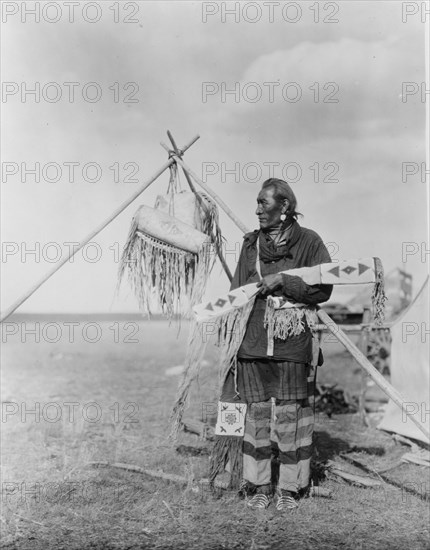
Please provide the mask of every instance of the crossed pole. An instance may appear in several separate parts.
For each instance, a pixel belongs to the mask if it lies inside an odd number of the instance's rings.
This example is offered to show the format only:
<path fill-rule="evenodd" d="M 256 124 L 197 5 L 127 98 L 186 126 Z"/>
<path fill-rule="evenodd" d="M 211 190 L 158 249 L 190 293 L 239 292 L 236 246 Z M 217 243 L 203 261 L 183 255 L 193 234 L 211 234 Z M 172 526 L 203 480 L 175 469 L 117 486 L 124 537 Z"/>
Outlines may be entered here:
<path fill-rule="evenodd" d="M 108 225 L 165 171 L 176 162 L 175 156 L 170 156 L 169 160 L 154 173 L 149 179 L 144 182 L 140 188 L 136 191 L 116 209 L 101 223 L 92 231 L 68 254 L 60 261 L 27 291 L 10 306 L 6 311 L 1 314 L 0 322 L 4 321 L 56 272 L 64 265 L 81 249 Z M 196 135 L 181 149 L 182 153 L 189 149 L 201 136 Z"/>

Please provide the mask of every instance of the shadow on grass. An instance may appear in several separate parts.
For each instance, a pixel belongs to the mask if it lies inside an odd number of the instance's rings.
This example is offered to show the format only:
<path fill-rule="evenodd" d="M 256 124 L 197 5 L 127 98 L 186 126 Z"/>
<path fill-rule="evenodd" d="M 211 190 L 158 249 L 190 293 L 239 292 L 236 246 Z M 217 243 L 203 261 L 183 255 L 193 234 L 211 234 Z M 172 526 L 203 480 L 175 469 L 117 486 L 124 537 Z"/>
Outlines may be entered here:
<path fill-rule="evenodd" d="M 333 458 L 341 453 L 346 451 L 350 449 L 350 445 L 347 441 L 331 435 L 326 431 L 314 431 L 314 446 L 316 449 L 316 455 L 319 461 L 325 462 L 328 460 Z"/>

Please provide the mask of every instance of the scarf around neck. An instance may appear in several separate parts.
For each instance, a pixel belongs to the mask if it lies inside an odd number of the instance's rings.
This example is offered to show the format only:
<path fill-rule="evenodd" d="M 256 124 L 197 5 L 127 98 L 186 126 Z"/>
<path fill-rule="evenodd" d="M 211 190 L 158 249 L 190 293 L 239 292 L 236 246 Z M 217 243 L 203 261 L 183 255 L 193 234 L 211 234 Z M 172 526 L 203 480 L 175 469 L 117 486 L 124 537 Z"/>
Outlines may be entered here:
<path fill-rule="evenodd" d="M 280 244 L 275 244 L 269 234 L 262 231 L 259 232 L 259 239 L 258 237 L 260 260 L 266 263 L 277 261 L 288 256 L 290 245 L 291 236 L 294 226 L 294 221 L 291 226 L 282 232 L 282 236 L 280 240 Z"/>

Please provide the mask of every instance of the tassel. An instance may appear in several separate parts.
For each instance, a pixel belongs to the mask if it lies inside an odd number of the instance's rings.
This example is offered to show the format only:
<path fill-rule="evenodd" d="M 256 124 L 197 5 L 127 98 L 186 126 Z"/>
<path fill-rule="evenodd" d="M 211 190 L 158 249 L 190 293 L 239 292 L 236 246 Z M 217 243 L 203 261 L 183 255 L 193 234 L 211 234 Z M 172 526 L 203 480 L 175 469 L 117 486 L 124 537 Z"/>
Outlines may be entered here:
<path fill-rule="evenodd" d="M 210 236 L 210 239 L 216 249 L 221 249 L 224 240 L 219 223 L 219 215 L 217 205 L 209 196 L 204 193 L 197 193 L 202 200 L 197 201 L 199 210 L 199 214 L 201 222 L 201 231 Z"/>
<path fill-rule="evenodd" d="M 385 318 L 385 303 L 387 299 L 385 294 L 384 283 L 384 272 L 381 260 L 375 257 L 374 259 L 375 267 L 375 274 L 376 280 L 374 285 L 372 294 L 371 298 L 372 302 L 375 324 L 379 326 L 382 325 Z"/>

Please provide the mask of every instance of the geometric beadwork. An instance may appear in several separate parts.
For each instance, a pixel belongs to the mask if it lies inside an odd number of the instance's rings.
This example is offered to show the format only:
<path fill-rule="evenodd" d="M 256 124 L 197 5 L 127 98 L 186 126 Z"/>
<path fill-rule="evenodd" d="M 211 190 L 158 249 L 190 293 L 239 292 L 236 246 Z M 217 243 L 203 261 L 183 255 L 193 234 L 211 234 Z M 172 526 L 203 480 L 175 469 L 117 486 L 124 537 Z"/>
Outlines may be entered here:
<path fill-rule="evenodd" d="M 242 437 L 244 434 L 245 417 L 247 408 L 247 404 L 237 403 L 227 403 L 219 401 L 218 404 L 218 411 L 217 420 L 215 428 L 215 435 L 235 436 Z"/>
<path fill-rule="evenodd" d="M 337 285 L 342 284 L 362 284 L 375 282 L 375 275 L 374 258 L 360 258 L 362 259 L 344 260 L 334 264 L 321 264 L 321 282 L 325 284 L 333 284 Z"/>

